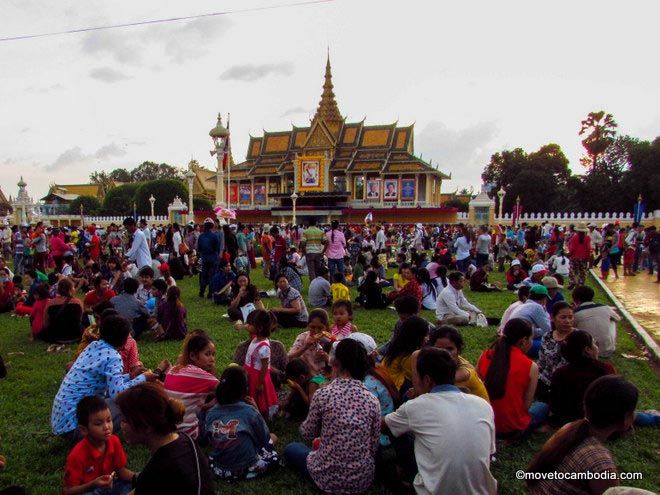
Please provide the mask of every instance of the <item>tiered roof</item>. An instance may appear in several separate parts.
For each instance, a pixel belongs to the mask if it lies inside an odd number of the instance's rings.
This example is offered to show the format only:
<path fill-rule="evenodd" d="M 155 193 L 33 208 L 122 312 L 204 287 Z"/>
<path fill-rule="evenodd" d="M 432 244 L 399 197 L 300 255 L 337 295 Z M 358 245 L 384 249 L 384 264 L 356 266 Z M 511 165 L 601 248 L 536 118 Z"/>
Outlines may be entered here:
<path fill-rule="evenodd" d="M 292 171 L 296 154 L 329 153 L 331 171 L 370 172 L 385 174 L 413 173 L 426 172 L 445 178 L 450 178 L 414 154 L 414 125 L 399 127 L 397 122 L 387 125 L 368 126 L 363 122 L 347 123 L 345 118 L 340 114 L 333 90 L 331 66 L 329 56 L 326 65 L 323 89 L 318 108 L 308 127 L 295 127 L 287 131 L 269 132 L 265 131 L 262 137 L 250 137 L 246 160 L 231 168 L 232 179 L 239 179 L 243 177 L 264 177 Z"/>

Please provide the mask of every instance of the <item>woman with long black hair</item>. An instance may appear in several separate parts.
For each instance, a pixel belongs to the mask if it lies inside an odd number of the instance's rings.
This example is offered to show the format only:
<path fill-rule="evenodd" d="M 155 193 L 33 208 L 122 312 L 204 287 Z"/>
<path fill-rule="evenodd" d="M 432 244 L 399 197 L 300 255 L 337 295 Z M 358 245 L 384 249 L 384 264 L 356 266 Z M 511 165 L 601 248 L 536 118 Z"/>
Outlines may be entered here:
<path fill-rule="evenodd" d="M 330 278 L 333 278 L 335 273 L 339 273 L 344 274 L 344 259 L 346 247 L 346 240 L 344 234 L 339 228 L 339 220 L 333 220 L 331 226 L 331 230 L 326 233 L 326 241 L 323 252 L 328 259 L 328 266 L 330 273 Z"/>
<path fill-rule="evenodd" d="M 494 411 L 497 436 L 504 438 L 516 438 L 525 437 L 541 425 L 548 413 L 548 404 L 533 401 L 539 378 L 538 366 L 526 354 L 531 347 L 533 333 L 531 325 L 523 319 L 513 318 L 508 321 L 503 330 L 503 334 L 490 349 L 485 350 L 480 357 L 477 368 L 487 390 Z"/>

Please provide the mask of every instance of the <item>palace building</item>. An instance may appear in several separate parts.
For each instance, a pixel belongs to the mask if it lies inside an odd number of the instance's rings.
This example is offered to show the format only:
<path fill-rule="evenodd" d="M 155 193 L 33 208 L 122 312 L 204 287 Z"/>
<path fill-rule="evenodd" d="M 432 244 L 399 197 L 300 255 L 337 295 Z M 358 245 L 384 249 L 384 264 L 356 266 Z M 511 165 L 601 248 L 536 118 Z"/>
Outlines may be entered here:
<path fill-rule="evenodd" d="M 237 221 L 288 223 L 292 221 L 295 192 L 296 221 L 303 223 L 313 215 L 322 223 L 335 219 L 349 223 L 362 223 L 369 212 L 376 223 L 455 222 L 457 209 L 441 206 L 441 181 L 451 178 L 414 154 L 414 126 L 382 125 L 365 125 L 364 121 L 349 123 L 340 113 L 333 90 L 331 65 L 328 57 L 322 95 L 318 108 L 309 126 L 274 132 L 265 131 L 262 137 L 250 137 L 246 160 L 230 167 L 229 200 L 231 207 L 237 211 Z M 206 170 L 196 167 L 197 178 L 214 190 L 215 172 L 201 176 Z M 204 189 L 195 187 L 197 193 Z"/>

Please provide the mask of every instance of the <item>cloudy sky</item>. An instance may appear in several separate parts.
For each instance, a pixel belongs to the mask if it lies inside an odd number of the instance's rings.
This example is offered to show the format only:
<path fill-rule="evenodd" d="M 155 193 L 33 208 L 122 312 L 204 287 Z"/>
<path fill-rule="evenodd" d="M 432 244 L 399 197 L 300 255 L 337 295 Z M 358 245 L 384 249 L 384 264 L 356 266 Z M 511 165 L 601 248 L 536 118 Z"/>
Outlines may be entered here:
<path fill-rule="evenodd" d="M 550 141 L 560 144 L 578 173 L 581 148 L 577 132 L 588 111 L 603 109 L 614 114 L 622 132 L 650 140 L 660 134 L 660 67 L 657 63 L 657 20 L 660 15 L 660 2 L 561 1 L 546 3 L 524 1 L 336 0 L 325 3 L 240 13 L 186 21 L 0 43 L 0 187 L 13 196 L 22 173 L 34 198 L 44 196 L 50 183 L 85 183 L 91 171 L 134 167 L 146 159 L 183 166 L 193 157 L 211 167 L 209 132 L 219 111 L 230 112 L 234 158 L 243 160 L 249 136 L 308 124 L 320 98 L 327 47 L 330 51 L 339 109 L 350 121 L 366 119 L 368 124 L 415 124 L 415 149 L 455 179 L 442 185 L 444 191 L 480 184 L 479 174 L 493 152 L 518 146 L 531 151 Z M 170 0 L 58 1 L 2 0 L 0 38 L 105 25 L 286 4 L 297 0 L 198 0 L 186 3 Z"/>

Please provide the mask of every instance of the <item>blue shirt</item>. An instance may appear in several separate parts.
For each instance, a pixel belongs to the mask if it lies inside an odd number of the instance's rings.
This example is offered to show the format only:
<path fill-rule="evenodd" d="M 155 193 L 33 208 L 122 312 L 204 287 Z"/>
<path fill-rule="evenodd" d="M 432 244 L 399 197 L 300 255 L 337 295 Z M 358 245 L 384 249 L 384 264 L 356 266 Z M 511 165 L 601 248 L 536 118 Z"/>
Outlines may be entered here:
<path fill-rule="evenodd" d="M 55 397 L 51 415 L 51 425 L 54 434 L 59 435 L 75 430 L 78 425 L 76 415 L 76 408 L 79 401 L 84 397 L 96 395 L 107 396 L 113 398 L 121 392 L 135 385 L 145 382 L 145 377 L 143 373 L 131 381 L 128 374 L 123 374 L 123 363 L 120 355 L 116 349 L 102 339 L 91 343 L 84 349 L 65 376 Z"/>
<path fill-rule="evenodd" d="M 214 465 L 231 470 L 240 470 L 248 467 L 254 463 L 262 449 L 268 446 L 270 441 L 270 433 L 264 419 L 256 409 L 243 401 L 222 405 L 218 404 L 208 411 L 206 416 L 205 429 L 207 437 L 213 449 L 209 456 Z"/>
<path fill-rule="evenodd" d="M 549 316 L 545 309 L 545 306 L 531 300 L 527 301 L 513 310 L 510 318 L 520 318 L 528 322 L 532 325 L 534 333 L 533 337 L 536 339 L 540 338 L 544 334 L 552 330 Z"/>
<path fill-rule="evenodd" d="M 381 413 L 381 418 L 395 411 L 393 399 L 389 392 L 383 383 L 372 375 L 368 373 L 363 381 L 365 386 L 379 401 Z M 391 442 L 388 436 L 381 433 L 379 441 L 381 446 L 385 447 L 389 446 Z"/>
<path fill-rule="evenodd" d="M 236 279 L 236 274 L 232 271 L 225 273 L 224 270 L 220 270 L 212 277 L 210 285 L 212 292 L 217 292 L 224 288 L 228 284 L 232 282 Z"/>
<path fill-rule="evenodd" d="M 211 231 L 205 231 L 198 237 L 197 248 L 198 251 L 201 255 L 202 262 L 217 262 L 220 252 L 220 241 L 218 236 Z"/>

